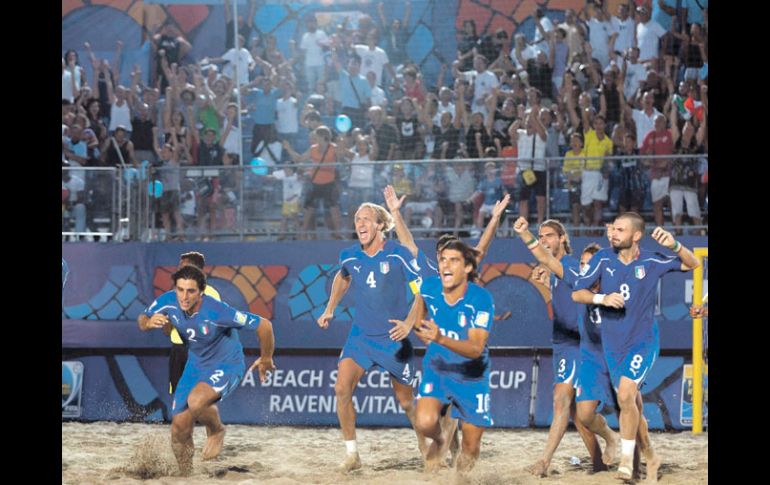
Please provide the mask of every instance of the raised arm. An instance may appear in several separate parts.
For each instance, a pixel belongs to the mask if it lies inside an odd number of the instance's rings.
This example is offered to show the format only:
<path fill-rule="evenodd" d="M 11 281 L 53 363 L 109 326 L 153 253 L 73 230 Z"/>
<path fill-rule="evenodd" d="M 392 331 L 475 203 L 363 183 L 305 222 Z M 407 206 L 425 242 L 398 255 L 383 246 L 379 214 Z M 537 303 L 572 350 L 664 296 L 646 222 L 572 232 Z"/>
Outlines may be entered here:
<path fill-rule="evenodd" d="M 501 201 L 497 201 L 492 211 L 492 215 L 482 235 L 476 248 L 479 252 L 477 258 L 477 262 L 479 265 L 486 255 L 492 240 L 496 233 L 502 215 L 509 203 L 511 195 L 506 193 Z"/>
<path fill-rule="evenodd" d="M 560 261 L 554 258 L 551 252 L 547 250 L 544 246 L 540 244 L 538 238 L 531 233 L 528 228 L 528 221 L 524 217 L 519 217 L 515 222 L 513 227 L 518 236 L 536 258 L 538 262 L 546 267 L 561 280 L 564 276 L 564 268 Z"/>
<path fill-rule="evenodd" d="M 383 192 L 386 204 L 394 220 L 396 233 L 400 244 L 407 248 L 410 252 L 416 259 L 419 250 L 409 229 L 400 212 L 400 209 L 407 195 L 404 195 L 399 199 L 391 185 L 387 185 Z"/>
<path fill-rule="evenodd" d="M 660 227 L 656 227 L 652 232 L 651 236 L 655 241 L 677 253 L 682 262 L 680 270 L 685 271 L 690 271 L 701 265 L 698 260 L 692 252 L 678 241 L 675 240 L 672 234 L 664 230 Z"/>

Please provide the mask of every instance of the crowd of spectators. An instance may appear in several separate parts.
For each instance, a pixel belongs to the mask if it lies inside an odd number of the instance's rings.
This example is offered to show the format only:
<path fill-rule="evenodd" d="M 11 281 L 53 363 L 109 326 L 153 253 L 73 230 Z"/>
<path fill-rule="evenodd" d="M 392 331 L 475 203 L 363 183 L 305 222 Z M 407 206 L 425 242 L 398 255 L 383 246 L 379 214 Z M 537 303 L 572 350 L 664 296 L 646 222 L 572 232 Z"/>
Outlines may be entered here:
<path fill-rule="evenodd" d="M 411 4 L 405 0 L 404 18 L 387 19 L 382 3 L 377 5 L 377 19 L 362 15 L 353 29 L 347 19 L 320 27 L 313 13 L 304 18 L 304 28 L 282 53 L 274 36 L 253 26 L 256 1 L 251 0 L 246 15 L 234 20 L 225 1 L 227 39 L 220 56 L 194 59 L 189 54 L 193 46 L 172 23 L 164 24 L 152 38 L 151 82 L 145 84 L 140 66 L 134 64 L 129 87 L 120 84 L 122 42 L 118 42 L 113 63 L 96 57 L 86 42 L 94 78 L 88 80 L 75 51 L 68 49 L 62 60 L 62 165 L 71 167 L 141 167 L 145 159 L 165 188 L 153 207 L 167 238 L 202 237 L 233 226 L 238 190 L 249 190 L 249 171 L 222 170 L 218 176 L 197 180 L 180 178 L 179 167 L 248 165 L 254 159 L 265 166 L 264 179 L 280 181 L 283 192 L 281 235 L 296 229 L 301 238 L 313 237 L 320 206 L 333 237 L 349 237 L 351 222 L 343 216 L 363 201 L 382 202 L 382 187 L 391 183 L 399 196 L 406 194 L 406 218 L 427 228 L 481 229 L 490 206 L 507 192 L 513 196 L 509 211 L 541 222 L 545 218 L 548 188 L 566 193 L 572 232 L 601 226 L 611 193 L 617 194 L 617 209 L 642 211 L 650 205 L 654 223 L 703 224 L 702 210 L 707 196 L 707 154 L 708 80 L 708 13 L 706 0 L 652 0 L 623 3 L 612 13 L 599 1 L 588 3 L 582 11 L 565 10 L 563 23 L 538 8 L 532 17 L 536 31 L 530 40 L 521 33 L 498 30 L 480 36 L 470 19 L 458 34 L 456 58 L 446 60 L 436 78 L 424 75 L 406 52 Z M 87 171 L 65 170 L 63 177 L 63 210 L 79 233 L 87 227 L 87 214 L 106 202 Z M 337 130 L 338 115 L 349 117 L 350 130 Z M 238 21 L 238 47 L 233 44 L 234 22 Z M 313 163 L 309 168 L 293 168 L 298 163 Z M 374 161 L 399 161 L 393 164 L 368 164 Z M 669 205 L 671 221 L 663 219 Z"/>

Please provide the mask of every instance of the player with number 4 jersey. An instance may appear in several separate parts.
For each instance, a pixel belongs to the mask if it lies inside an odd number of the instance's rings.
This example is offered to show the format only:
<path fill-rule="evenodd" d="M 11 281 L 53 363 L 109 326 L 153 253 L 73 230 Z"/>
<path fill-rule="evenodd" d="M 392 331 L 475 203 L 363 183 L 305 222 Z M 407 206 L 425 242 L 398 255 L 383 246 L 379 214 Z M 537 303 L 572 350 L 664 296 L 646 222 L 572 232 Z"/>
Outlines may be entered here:
<path fill-rule="evenodd" d="M 356 414 L 352 401 L 353 393 L 359 381 L 366 371 L 376 365 L 389 372 L 396 397 L 412 423 L 414 423 L 414 398 L 412 384 L 414 377 L 414 352 L 411 342 L 406 338 L 411 330 L 404 322 L 409 311 L 406 292 L 418 293 L 421 282 L 416 261 L 405 247 L 385 239 L 385 232 L 393 228 L 393 219 L 384 208 L 375 204 L 363 203 L 355 213 L 355 227 L 359 243 L 342 251 L 340 255 L 340 269 L 334 278 L 327 307 L 317 321 L 320 328 L 327 328 L 334 315 L 334 311 L 344 295 L 352 287 L 355 309 L 352 327 L 339 358 L 335 393 L 337 397 L 337 412 L 348 454 L 339 469 L 346 472 L 361 468 L 361 463 L 357 448 L 355 424 Z M 418 446 L 422 452 L 425 448 L 422 436 L 418 432 Z"/>

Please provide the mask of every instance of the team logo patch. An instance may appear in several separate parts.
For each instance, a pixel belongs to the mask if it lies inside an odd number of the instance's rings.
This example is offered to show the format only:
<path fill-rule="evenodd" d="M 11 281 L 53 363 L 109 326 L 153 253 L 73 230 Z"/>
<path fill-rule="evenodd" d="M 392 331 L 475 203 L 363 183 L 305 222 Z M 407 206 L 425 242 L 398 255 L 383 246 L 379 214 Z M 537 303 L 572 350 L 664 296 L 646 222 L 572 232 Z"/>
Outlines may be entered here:
<path fill-rule="evenodd" d="M 427 394 L 431 393 L 433 388 L 433 384 L 431 383 L 426 383 L 423 388 L 423 393 Z"/>
<path fill-rule="evenodd" d="M 208 335 L 209 333 L 209 329 L 207 325 L 204 324 L 199 327 L 200 331 L 203 335 Z"/>
<path fill-rule="evenodd" d="M 175 398 L 172 402 L 172 410 L 175 410 L 176 406 L 176 403 Z"/>
<path fill-rule="evenodd" d="M 412 259 L 409 264 L 415 271 L 420 271 L 420 269 L 421 269 L 416 260 L 417 259 Z"/>
<path fill-rule="evenodd" d="M 246 314 L 242 313 L 243 312 L 236 311 L 234 321 L 239 324 L 241 325 L 245 325 L 247 321 L 247 318 Z"/>
<path fill-rule="evenodd" d="M 641 280 L 646 276 L 645 269 L 643 266 L 636 266 L 634 269 L 634 273 L 636 278 Z"/>
<path fill-rule="evenodd" d="M 476 323 L 475 321 L 476 326 L 484 328 L 487 328 L 489 321 L 489 313 L 487 312 L 481 311 L 477 313 L 476 318 Z"/>
<path fill-rule="evenodd" d="M 462 313 L 458 313 L 458 325 L 462 328 L 464 328 L 466 326 L 467 322 L 465 314 L 461 312 Z"/>
<path fill-rule="evenodd" d="M 380 262 L 380 270 L 382 274 L 388 274 L 389 272 L 389 262 Z"/>

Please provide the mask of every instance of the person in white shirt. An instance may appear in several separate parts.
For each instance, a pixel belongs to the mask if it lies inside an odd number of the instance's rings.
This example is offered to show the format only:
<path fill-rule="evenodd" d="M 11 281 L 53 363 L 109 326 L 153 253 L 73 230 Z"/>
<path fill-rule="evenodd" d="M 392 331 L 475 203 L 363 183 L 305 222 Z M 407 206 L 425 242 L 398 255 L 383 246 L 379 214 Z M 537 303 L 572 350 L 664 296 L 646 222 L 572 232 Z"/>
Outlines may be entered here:
<path fill-rule="evenodd" d="M 650 18 L 649 10 L 645 7 L 638 7 L 637 12 L 639 17 L 639 21 L 636 26 L 637 45 L 640 51 L 640 62 L 645 63 L 650 62 L 655 63 L 659 55 L 659 40 L 666 34 L 666 30 L 658 23 Z"/>
<path fill-rule="evenodd" d="M 639 62 L 639 49 L 636 47 L 631 47 L 627 52 L 623 63 L 625 73 L 624 86 L 624 93 L 625 97 L 630 99 L 634 97 L 641 83 L 647 76 L 647 70 L 646 65 Z"/>
<path fill-rule="evenodd" d="M 382 106 L 387 112 L 388 100 L 385 91 L 381 87 L 377 86 L 376 81 L 376 77 L 373 71 L 369 71 L 366 75 L 366 78 L 371 88 L 371 94 L 370 98 L 372 106 Z"/>
<path fill-rule="evenodd" d="M 525 36 L 522 34 L 516 34 L 514 37 L 514 48 L 510 51 L 510 56 L 517 71 L 526 69 L 526 64 L 528 59 L 535 59 L 537 50 L 532 46 L 527 44 Z"/>
<path fill-rule="evenodd" d="M 294 88 L 293 84 L 287 79 L 283 79 L 282 84 L 283 96 L 276 101 L 276 130 L 280 141 L 287 140 L 294 146 L 299 128 L 299 111 L 297 99 L 293 96 Z"/>
<path fill-rule="evenodd" d="M 221 57 L 211 58 L 204 58 L 200 64 L 219 63 L 226 63 L 222 69 L 222 74 L 231 79 L 236 79 L 235 75 L 236 67 L 237 66 L 239 84 L 244 85 L 249 83 L 249 74 L 255 65 L 255 61 L 248 50 L 244 47 L 245 43 L 245 39 L 243 35 L 238 35 L 238 49 L 233 48 L 224 53 Z"/>
<path fill-rule="evenodd" d="M 500 85 L 498 78 L 493 72 L 487 70 L 488 61 L 483 55 L 478 55 L 474 57 L 474 67 L 477 72 L 474 84 L 474 96 L 471 108 L 471 113 L 479 112 L 483 114 L 485 118 L 489 115 L 486 108 L 485 101 L 488 95 L 492 94 Z"/>
<path fill-rule="evenodd" d="M 555 29 L 554 25 L 546 15 L 542 7 L 538 7 L 533 15 L 536 25 L 537 25 L 538 20 L 545 33 L 551 32 Z M 539 29 L 536 28 L 533 40 L 531 46 L 536 50 L 543 50 L 548 56 L 550 47 L 548 40 Z"/>
<path fill-rule="evenodd" d="M 307 32 L 303 34 L 299 47 L 304 52 L 304 59 L 305 75 L 308 91 L 312 91 L 319 80 L 324 80 L 324 61 L 323 48 L 328 46 L 329 40 L 325 32 L 318 29 L 316 17 L 311 14 L 306 19 Z"/>
<path fill-rule="evenodd" d="M 626 3 L 621 3 L 618 7 L 618 15 L 611 17 L 610 22 L 611 27 L 610 44 L 610 52 L 618 51 L 624 54 L 630 48 L 634 46 L 634 36 L 635 24 L 634 19 L 630 16 L 629 8 Z"/>
<path fill-rule="evenodd" d="M 285 239 L 286 235 L 289 230 L 295 231 L 298 227 L 299 221 L 298 217 L 300 210 L 300 204 L 302 197 L 303 183 L 290 163 L 287 163 L 280 169 L 272 173 L 271 177 L 282 181 L 282 194 L 283 200 L 281 213 L 282 217 L 280 229 L 280 233 L 277 239 L 281 240 Z"/>
<path fill-rule="evenodd" d="M 593 4 L 587 4 L 586 8 L 589 18 L 587 23 L 589 30 L 589 41 L 592 52 L 591 56 L 599 61 L 603 70 L 609 63 L 609 40 L 611 32 L 611 25 L 608 20 L 608 16 L 607 12 Z"/>
<path fill-rule="evenodd" d="M 451 89 L 443 85 L 439 91 L 439 101 L 436 114 L 433 119 L 434 125 L 438 126 L 441 125 L 440 121 L 441 117 L 444 112 L 450 112 L 453 116 L 455 112 L 455 105 L 452 101 L 453 93 Z"/>
<path fill-rule="evenodd" d="M 387 68 L 392 80 L 396 80 L 396 73 L 389 61 L 387 54 L 384 50 L 376 45 L 377 41 L 377 31 L 371 31 L 367 36 L 367 45 L 358 44 L 353 46 L 356 52 L 362 60 L 361 67 L 361 74 L 366 76 L 369 72 L 373 72 L 376 77 L 376 86 L 383 86 L 383 78 L 382 73 L 383 67 Z"/>

